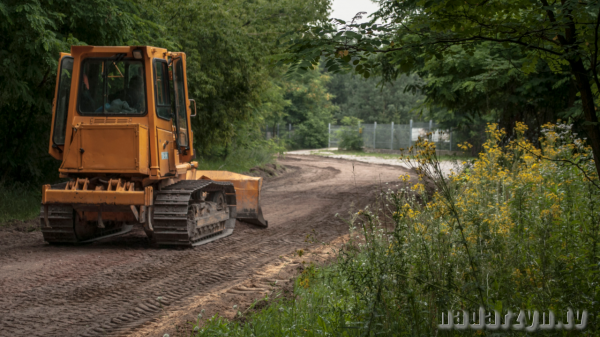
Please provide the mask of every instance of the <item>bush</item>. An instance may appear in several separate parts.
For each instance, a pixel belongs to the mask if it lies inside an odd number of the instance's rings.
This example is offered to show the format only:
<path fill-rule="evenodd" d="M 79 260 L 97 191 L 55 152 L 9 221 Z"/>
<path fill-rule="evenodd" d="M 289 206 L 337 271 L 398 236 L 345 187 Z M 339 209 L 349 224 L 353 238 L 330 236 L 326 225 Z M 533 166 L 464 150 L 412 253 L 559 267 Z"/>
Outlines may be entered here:
<path fill-rule="evenodd" d="M 324 119 L 320 119 L 320 116 L 314 116 L 313 114 L 309 114 L 309 118 L 297 126 L 294 136 L 295 147 L 306 149 L 314 149 L 326 147 L 328 143 L 328 122 Z"/>
<path fill-rule="evenodd" d="M 339 130 L 337 135 L 340 140 L 338 147 L 339 150 L 356 151 L 362 151 L 364 145 L 363 140 L 362 134 L 362 130 L 360 127 L 361 120 L 355 117 L 346 116 L 342 118 L 341 122 L 344 126 Z"/>
<path fill-rule="evenodd" d="M 358 128 L 347 127 L 343 127 L 338 131 L 338 135 L 340 142 L 338 146 L 339 150 L 356 151 L 362 151 L 364 145 L 363 140 L 362 134 L 359 132 Z"/>
<path fill-rule="evenodd" d="M 41 196 L 41 185 L 38 191 L 16 184 L 11 186 L 7 185 L 0 185 L 0 225 L 1 225 L 14 220 L 24 221 L 36 218 L 40 214 Z"/>
<path fill-rule="evenodd" d="M 219 170 L 230 171 L 239 173 L 248 172 L 251 168 L 275 162 L 275 155 L 284 151 L 284 145 L 273 140 L 264 140 L 254 142 L 252 148 L 243 147 L 235 144 L 224 154 L 211 156 L 207 156 L 198 159 L 198 169 L 203 170 Z"/>

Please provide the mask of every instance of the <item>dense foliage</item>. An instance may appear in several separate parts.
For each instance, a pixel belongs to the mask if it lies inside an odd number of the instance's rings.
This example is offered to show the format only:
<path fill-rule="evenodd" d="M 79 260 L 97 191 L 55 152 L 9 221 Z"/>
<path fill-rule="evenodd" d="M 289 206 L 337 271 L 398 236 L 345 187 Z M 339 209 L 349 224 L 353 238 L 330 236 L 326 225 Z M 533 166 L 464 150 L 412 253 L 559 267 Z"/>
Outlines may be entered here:
<path fill-rule="evenodd" d="M 339 140 L 338 150 L 345 151 L 362 151 L 364 145 L 363 134 L 362 136 L 363 131 L 360 125 L 362 121 L 361 119 L 351 116 L 346 116 L 342 118 L 341 122 L 343 126 L 338 130 L 336 135 Z"/>
<path fill-rule="evenodd" d="M 433 108 L 432 118 L 445 127 L 457 130 L 457 134 L 464 137 L 460 141 L 467 140 L 476 145 L 475 150 L 479 151 L 485 139 L 485 125 L 490 122 L 497 122 L 512 135 L 516 120 L 529 125 L 528 138 L 536 143 L 543 124 L 555 121 L 559 118 L 571 118 L 578 123 L 575 127 L 581 130 L 582 124 L 580 103 L 577 99 L 575 86 L 568 76 L 552 73 L 544 63 L 540 63 L 535 66 L 536 73 L 527 75 L 520 68 L 528 62 L 524 55 L 496 48 L 489 43 L 483 43 L 471 55 L 458 46 L 449 47 L 456 52 L 440 60 L 434 59 L 425 61 L 414 70 L 427 82 L 421 87 L 427 98 L 425 103 Z"/>
<path fill-rule="evenodd" d="M 329 267 L 315 270 L 308 268 L 297 281 L 295 291 L 297 298 L 256 315 L 250 323 L 242 326 L 214 318 L 201 330 L 199 336 L 214 336 L 227 333 L 231 336 L 269 335 L 274 336 L 296 335 L 389 336 L 460 336 L 481 335 L 483 331 L 440 331 L 441 315 L 449 310 L 478 312 L 481 305 L 487 313 L 498 311 L 503 320 L 509 310 L 515 314 L 511 323 L 516 326 L 518 311 L 538 311 L 541 325 L 543 311 L 548 324 L 548 310 L 553 311 L 557 320 L 565 323 L 568 309 L 579 310 L 579 317 L 572 323 L 580 323 L 582 310 L 588 310 L 586 335 L 596 335 L 598 328 L 598 293 L 600 234 L 599 220 L 600 185 L 591 158 L 591 149 L 573 133 L 567 124 L 545 124 L 539 148 L 523 137 L 527 126 L 518 123 L 516 138 L 507 143 L 505 131 L 492 124 L 488 129 L 484 152 L 460 174 L 447 175 L 439 164 L 433 144 L 423 140 L 418 143 L 419 155 L 410 161 L 419 167 L 419 177 L 401 176 L 398 186 L 382 191 L 382 198 L 370 207 L 352 214 L 350 220 L 350 240 L 340 252 L 337 263 Z M 521 336 L 524 332 L 499 330 L 505 336 Z M 471 324 L 482 321 L 469 315 Z M 529 315 L 524 326 L 533 324 Z M 550 335 L 563 335 L 554 329 Z"/>
<path fill-rule="evenodd" d="M 292 146 L 300 148 L 318 148 L 327 146 L 328 134 L 328 124 L 333 122 L 333 115 L 339 108 L 332 103 L 333 96 L 327 91 L 326 84 L 332 79 L 327 75 L 317 69 L 306 72 L 304 75 L 294 77 L 282 84 L 285 91 L 284 97 L 291 103 L 284 108 L 284 116 L 283 121 L 287 124 L 293 124 L 295 128 Z"/>
<path fill-rule="evenodd" d="M 411 119 L 416 121 L 429 120 L 429 113 L 420 108 L 425 98 L 417 88 L 424 82 L 417 76 L 402 76 L 387 85 L 379 84 L 380 80 L 373 78 L 366 79 L 352 74 L 334 74 L 327 87 L 333 96 L 332 102 L 340 108 L 335 115 L 336 123 L 340 125 L 343 117 L 348 116 L 359 118 L 365 123 L 374 123 L 389 124 L 393 122 L 397 124 L 408 124 Z"/>
<path fill-rule="evenodd" d="M 276 39 L 282 34 L 308 23 L 316 23 L 327 19 L 329 0 L 306 1 L 276 0 L 193 1 L 187 0 L 169 2 L 147 1 L 156 9 L 170 36 L 174 37 L 177 47 L 188 54 L 188 79 L 191 96 L 197 99 L 201 113 L 194 123 L 200 152 L 205 154 L 220 150 L 223 146 L 231 144 L 235 137 L 243 138 L 245 144 L 253 138 L 247 136 L 246 131 L 258 130 L 265 120 L 280 114 L 282 105 L 286 105 L 280 88 L 281 72 L 267 68 L 269 56 L 282 51 L 276 45 Z"/>
<path fill-rule="evenodd" d="M 71 45 L 91 44 L 96 45 L 117 45 L 146 43 L 153 41 L 164 43 L 164 39 L 157 38 L 162 35 L 160 27 L 141 18 L 141 9 L 139 5 L 128 1 L 109 1 L 103 0 L 75 1 L 1 0 L 0 5 L 0 54 L 2 65 L 0 69 L 0 109 L 3 117 L 0 121 L 0 181 L 16 180 L 25 181 L 51 174 L 56 177 L 56 164 L 47 154 L 49 136 L 51 109 L 55 86 L 57 63 L 60 52 L 69 52 Z M 142 31 L 137 27 L 146 27 Z"/>

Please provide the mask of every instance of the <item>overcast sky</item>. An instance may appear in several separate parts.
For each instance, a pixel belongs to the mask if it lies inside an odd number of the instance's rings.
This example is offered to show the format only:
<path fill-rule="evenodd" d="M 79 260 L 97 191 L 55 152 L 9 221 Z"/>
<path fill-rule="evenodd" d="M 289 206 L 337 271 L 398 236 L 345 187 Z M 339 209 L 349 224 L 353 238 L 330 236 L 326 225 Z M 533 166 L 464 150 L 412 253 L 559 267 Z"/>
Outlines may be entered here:
<path fill-rule="evenodd" d="M 378 9 L 378 4 L 373 3 L 369 0 L 333 0 L 332 11 L 331 18 L 336 18 L 341 19 L 346 21 L 350 21 L 358 12 L 363 11 L 369 13 L 363 16 L 363 21 L 365 21 L 366 17 L 371 14 Z"/>

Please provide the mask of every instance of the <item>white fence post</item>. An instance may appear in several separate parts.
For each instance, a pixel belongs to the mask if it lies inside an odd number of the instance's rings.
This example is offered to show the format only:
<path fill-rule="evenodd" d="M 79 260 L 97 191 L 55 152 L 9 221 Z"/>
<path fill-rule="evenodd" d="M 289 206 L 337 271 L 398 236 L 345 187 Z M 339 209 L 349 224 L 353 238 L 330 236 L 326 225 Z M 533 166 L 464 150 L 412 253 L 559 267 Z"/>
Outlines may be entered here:
<path fill-rule="evenodd" d="M 359 135 L 363 141 L 363 149 L 366 145 L 364 141 L 364 133 L 361 133 L 361 123 L 359 120 L 358 124 L 358 128 L 357 131 Z"/>
<path fill-rule="evenodd" d="M 374 122 L 373 137 L 373 148 L 376 149 L 376 132 L 377 122 Z"/>
<path fill-rule="evenodd" d="M 391 125 L 391 135 L 390 150 L 393 150 L 393 144 L 394 128 L 394 122 L 392 122 Z"/>
<path fill-rule="evenodd" d="M 332 147 L 331 146 L 330 137 L 331 139 L 331 123 L 329 123 L 328 126 L 328 148 Z"/>
<path fill-rule="evenodd" d="M 291 133 L 292 127 L 291 123 L 289 123 L 288 140 L 289 139 L 291 139 Z"/>
<path fill-rule="evenodd" d="M 431 124 L 433 123 L 431 119 L 429 122 L 429 132 L 431 135 L 429 137 L 432 142 L 434 139 L 432 129 L 433 125 Z"/>
<path fill-rule="evenodd" d="M 411 118 L 409 125 L 409 149 L 412 145 L 412 133 L 413 121 Z"/>

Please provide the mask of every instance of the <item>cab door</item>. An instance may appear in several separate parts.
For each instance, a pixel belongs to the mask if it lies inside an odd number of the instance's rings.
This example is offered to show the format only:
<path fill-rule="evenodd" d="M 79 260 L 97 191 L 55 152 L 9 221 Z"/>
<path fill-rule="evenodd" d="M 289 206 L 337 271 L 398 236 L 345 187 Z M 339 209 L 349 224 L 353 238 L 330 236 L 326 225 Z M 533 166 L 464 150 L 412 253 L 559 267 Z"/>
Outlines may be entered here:
<path fill-rule="evenodd" d="M 71 87 L 73 68 L 73 57 L 67 53 L 60 53 L 57 75 L 55 93 L 52 108 L 52 119 L 49 152 L 55 159 L 62 160 L 64 148 L 67 124 Z"/>
<path fill-rule="evenodd" d="M 155 106 L 157 115 L 163 126 L 157 126 L 156 132 L 158 151 L 158 156 L 159 168 L 161 176 L 171 176 L 175 174 L 176 170 L 176 162 L 174 153 L 176 138 L 174 134 L 176 131 L 176 116 L 173 112 L 169 87 L 170 82 L 169 78 L 168 63 L 165 59 L 154 59 L 153 64 L 155 99 Z"/>
<path fill-rule="evenodd" d="M 171 55 L 173 63 L 172 67 L 175 110 L 175 114 L 177 133 L 176 138 L 181 160 L 183 162 L 189 162 L 193 157 L 193 133 L 191 132 L 190 119 L 191 108 L 188 94 L 186 70 L 186 55 L 183 53 L 174 53 Z"/>

